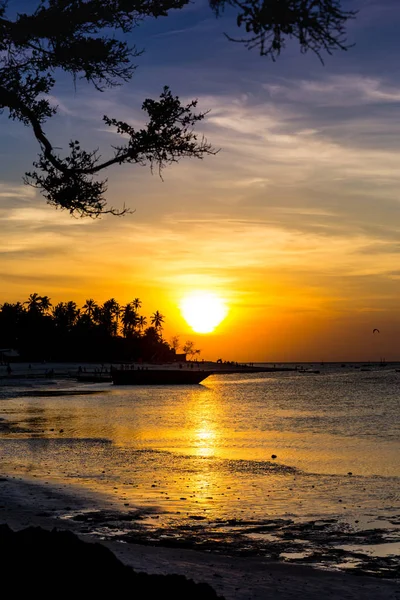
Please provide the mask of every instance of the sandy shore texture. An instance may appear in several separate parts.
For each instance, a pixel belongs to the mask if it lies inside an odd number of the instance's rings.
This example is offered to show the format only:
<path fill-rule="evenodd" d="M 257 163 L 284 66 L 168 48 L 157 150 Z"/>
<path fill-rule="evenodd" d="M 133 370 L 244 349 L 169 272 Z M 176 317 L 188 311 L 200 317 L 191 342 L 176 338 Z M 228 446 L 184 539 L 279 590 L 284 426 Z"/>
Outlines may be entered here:
<path fill-rule="evenodd" d="M 95 536 L 87 525 L 64 517 L 67 512 L 97 510 L 101 505 L 101 498 L 80 493 L 69 486 L 54 485 L 50 482 L 38 483 L 17 478 L 1 477 L 0 482 L 0 524 L 7 524 L 14 530 L 19 530 L 31 525 L 40 526 L 49 530 L 54 528 L 72 531 L 80 536 L 83 540 L 101 542 L 106 546 L 125 564 L 131 566 L 137 571 L 153 574 L 180 574 L 199 582 L 209 583 L 218 594 L 229 600 L 286 600 L 298 598 L 313 600 L 400 600 L 400 584 L 396 581 L 342 573 L 320 571 L 310 567 L 271 562 L 261 558 L 251 557 L 241 558 L 212 553 L 205 553 L 182 548 L 166 548 L 101 540 L 101 536 Z"/>

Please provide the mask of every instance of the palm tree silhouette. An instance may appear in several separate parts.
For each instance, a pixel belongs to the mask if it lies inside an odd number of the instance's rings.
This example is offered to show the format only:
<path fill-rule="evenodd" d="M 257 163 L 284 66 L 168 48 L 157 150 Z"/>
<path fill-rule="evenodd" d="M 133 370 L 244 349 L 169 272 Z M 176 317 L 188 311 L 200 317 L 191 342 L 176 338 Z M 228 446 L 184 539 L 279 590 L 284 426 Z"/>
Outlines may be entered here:
<path fill-rule="evenodd" d="M 28 311 L 28 312 L 33 313 L 39 314 L 41 311 L 41 297 L 36 293 L 32 293 L 34 294 L 30 294 L 28 300 L 23 303 L 27 305 Z"/>
<path fill-rule="evenodd" d="M 13 347 L 21 353 L 38 360 L 89 360 L 98 361 L 111 360 L 115 357 L 118 362 L 128 356 L 134 358 L 140 357 L 144 360 L 172 360 L 179 346 L 178 337 L 172 338 L 171 345 L 165 341 L 162 334 L 165 317 L 160 311 L 156 311 L 149 317 L 141 316 L 138 311 L 141 306 L 140 298 L 136 298 L 122 307 L 114 297 L 99 305 L 90 297 L 80 309 L 74 301 L 59 302 L 52 306 L 50 296 L 33 293 L 23 304 L 19 303 L 14 304 L 6 303 L 0 304 L 0 347 Z M 195 357 L 200 352 L 192 347 L 192 353 Z"/>
<path fill-rule="evenodd" d="M 147 324 L 147 320 L 145 316 L 139 316 L 137 322 L 140 332 L 142 332 L 144 328 Z"/>
<path fill-rule="evenodd" d="M 87 299 L 85 303 L 82 308 L 83 308 L 84 313 L 84 315 L 85 313 L 88 317 L 91 322 L 94 316 L 95 310 L 97 307 L 97 303 L 92 299 Z"/>
<path fill-rule="evenodd" d="M 135 311 L 138 312 L 138 311 L 141 307 L 142 306 L 142 302 L 139 298 L 135 298 L 131 303 Z"/>
<path fill-rule="evenodd" d="M 122 317 L 121 319 L 123 327 L 123 333 L 124 337 L 132 336 L 135 330 L 138 323 L 138 316 L 135 310 L 134 311 L 133 303 L 128 303 L 123 309 Z"/>
<path fill-rule="evenodd" d="M 80 309 L 78 309 L 76 303 L 73 301 L 69 301 L 66 305 L 66 314 L 68 322 L 69 327 L 71 327 L 76 324 L 76 322 L 80 314 Z"/>
<path fill-rule="evenodd" d="M 118 322 L 121 309 L 119 304 L 113 297 L 105 302 L 102 308 L 102 313 L 103 321 L 106 326 L 110 331 L 111 335 L 117 335 L 118 331 Z"/>
<path fill-rule="evenodd" d="M 162 330 L 164 321 L 164 316 L 157 310 L 156 312 L 151 315 L 151 323 L 155 328 L 157 331 Z"/>
<path fill-rule="evenodd" d="M 47 295 L 45 296 L 40 297 L 40 309 L 42 313 L 46 313 L 50 309 L 51 305 L 52 307 L 51 300 Z"/>

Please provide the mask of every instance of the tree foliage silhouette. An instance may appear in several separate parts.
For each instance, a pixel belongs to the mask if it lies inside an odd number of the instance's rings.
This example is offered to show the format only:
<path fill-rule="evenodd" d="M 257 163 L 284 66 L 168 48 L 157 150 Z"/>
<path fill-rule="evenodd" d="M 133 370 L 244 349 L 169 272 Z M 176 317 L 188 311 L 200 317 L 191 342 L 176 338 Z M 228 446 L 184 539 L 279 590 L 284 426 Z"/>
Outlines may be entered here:
<path fill-rule="evenodd" d="M 158 333 L 162 330 L 165 317 L 157 310 L 151 316 L 151 325 L 155 328 Z"/>
<path fill-rule="evenodd" d="M 146 18 L 167 17 L 170 11 L 184 8 L 190 0 L 31 0 L 32 13 L 18 13 L 14 19 L 7 16 L 6 0 L 0 0 L 0 110 L 8 109 L 9 118 L 20 121 L 31 128 L 40 146 L 40 153 L 33 170 L 25 175 L 25 182 L 39 189 L 49 204 L 78 216 L 98 217 L 103 214 L 121 215 L 129 211 L 125 207 L 120 210 L 108 206 L 106 201 L 107 179 L 99 179 L 99 174 L 114 164 L 148 165 L 161 171 L 164 167 L 185 157 L 201 158 L 216 151 L 206 140 L 194 133 L 194 126 L 205 117 L 205 113 L 196 113 L 196 100 L 185 105 L 165 86 L 158 100 L 146 99 L 141 107 L 147 115 L 147 123 L 141 130 L 107 115 L 103 117 L 105 124 L 116 129 L 123 137 L 123 143 L 113 148 L 112 157 L 102 160 L 98 150 L 84 150 L 77 139 L 69 142 L 69 154 L 61 157 L 44 131 L 44 123 L 58 111 L 50 102 L 49 96 L 56 82 L 56 72 L 62 70 L 74 78 L 83 78 L 100 92 L 130 80 L 135 68 L 134 62 L 141 54 L 140 50 L 117 37 L 128 34 Z M 240 40 L 249 48 L 258 47 L 260 54 L 276 59 L 284 48 L 287 39 L 297 39 L 302 52 L 313 51 L 321 58 L 323 52 L 346 49 L 345 24 L 355 13 L 341 10 L 341 0 L 209 0 L 210 7 L 218 17 L 227 5 L 237 9 L 237 26 L 245 30 L 248 37 Z"/>
<path fill-rule="evenodd" d="M 151 319 L 152 326 L 146 329 L 147 318 L 137 312 L 143 303 L 138 297 L 122 308 L 115 298 L 111 298 L 99 305 L 90 297 L 80 309 L 74 301 L 60 302 L 52 306 L 50 297 L 32 293 L 26 302 L 8 303 L 0 304 L 0 348 L 11 348 L 17 350 L 22 358 L 28 360 L 116 361 L 147 360 L 162 360 L 171 361 L 175 359 L 176 350 L 162 338 L 162 326 L 166 318 L 158 311 L 152 314 Z"/>
<path fill-rule="evenodd" d="M 200 349 L 196 349 L 193 341 L 187 340 L 189 341 L 186 341 L 183 347 L 183 352 L 193 359 L 195 355 L 200 355 L 201 351 Z"/>
<path fill-rule="evenodd" d="M 356 11 L 342 11 L 341 0 L 210 0 L 210 5 L 217 15 L 221 13 L 227 5 L 239 10 L 237 17 L 237 26 L 245 29 L 247 37 L 238 39 L 225 34 L 229 40 L 243 43 L 248 49 L 258 48 L 260 55 L 269 57 L 275 61 L 285 47 L 287 39 L 294 39 L 298 41 L 302 53 L 313 51 L 323 63 L 323 52 L 331 54 L 338 49 L 346 51 L 349 47 L 346 38 L 346 22 L 355 17 Z"/>

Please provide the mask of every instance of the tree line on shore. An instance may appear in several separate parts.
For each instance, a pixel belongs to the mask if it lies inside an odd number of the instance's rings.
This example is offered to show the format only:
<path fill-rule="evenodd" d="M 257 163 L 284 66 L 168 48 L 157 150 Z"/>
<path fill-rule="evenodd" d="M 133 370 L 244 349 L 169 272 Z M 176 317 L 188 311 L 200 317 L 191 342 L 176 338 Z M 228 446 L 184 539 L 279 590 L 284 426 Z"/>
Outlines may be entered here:
<path fill-rule="evenodd" d="M 170 361 L 175 359 L 180 341 L 176 335 L 169 344 L 163 337 L 163 326 L 166 318 L 157 310 L 148 319 L 140 313 L 142 302 L 138 297 L 122 307 L 113 297 L 101 304 L 90 297 L 81 308 L 74 301 L 60 302 L 53 306 L 49 297 L 33 293 L 25 302 L 7 303 L 0 304 L 0 348 L 11 348 L 17 350 L 22 360 L 33 361 L 97 361 L 106 362 L 129 361 Z M 191 342 L 187 342 L 184 346 L 192 356 L 199 353 Z"/>

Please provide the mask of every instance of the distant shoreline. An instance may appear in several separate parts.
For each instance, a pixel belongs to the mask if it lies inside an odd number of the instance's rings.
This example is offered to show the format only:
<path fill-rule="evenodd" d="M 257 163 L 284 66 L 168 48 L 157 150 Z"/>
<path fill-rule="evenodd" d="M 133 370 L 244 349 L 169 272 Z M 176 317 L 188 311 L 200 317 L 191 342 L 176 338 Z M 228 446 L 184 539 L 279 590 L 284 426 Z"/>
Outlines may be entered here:
<path fill-rule="evenodd" d="M 195 368 L 214 371 L 221 374 L 250 373 L 297 372 L 323 373 L 325 369 L 335 367 L 363 369 L 400 367 L 400 362 L 395 361 L 382 363 L 378 362 L 331 362 L 327 363 L 307 362 L 299 362 L 293 363 L 287 362 L 265 363 L 227 361 L 222 363 L 215 361 L 193 361 L 166 363 L 134 362 L 123 363 L 77 362 L 47 362 L 43 363 L 13 362 L 9 364 L 0 364 L 0 383 L 5 384 L 28 379 L 36 380 L 38 379 L 51 381 L 56 380 L 84 380 L 83 375 L 98 375 L 100 379 L 110 373 L 110 368 L 120 368 L 125 365 L 129 368 L 162 369 Z"/>
<path fill-rule="evenodd" d="M 266 367 L 259 364 L 252 363 L 248 364 L 240 363 L 221 363 L 210 361 L 187 361 L 179 363 L 140 363 L 136 362 L 126 363 L 86 363 L 82 362 L 66 363 L 27 363 L 17 362 L 6 365 L 0 365 L 0 380 L 9 381 L 16 379 L 76 379 L 85 374 L 92 374 L 105 375 L 110 373 L 110 368 L 120 368 L 125 365 L 129 367 L 150 369 L 163 369 L 196 368 L 204 370 L 211 370 L 220 373 L 245 373 L 291 371 L 296 370 L 295 367 L 277 366 Z"/>

